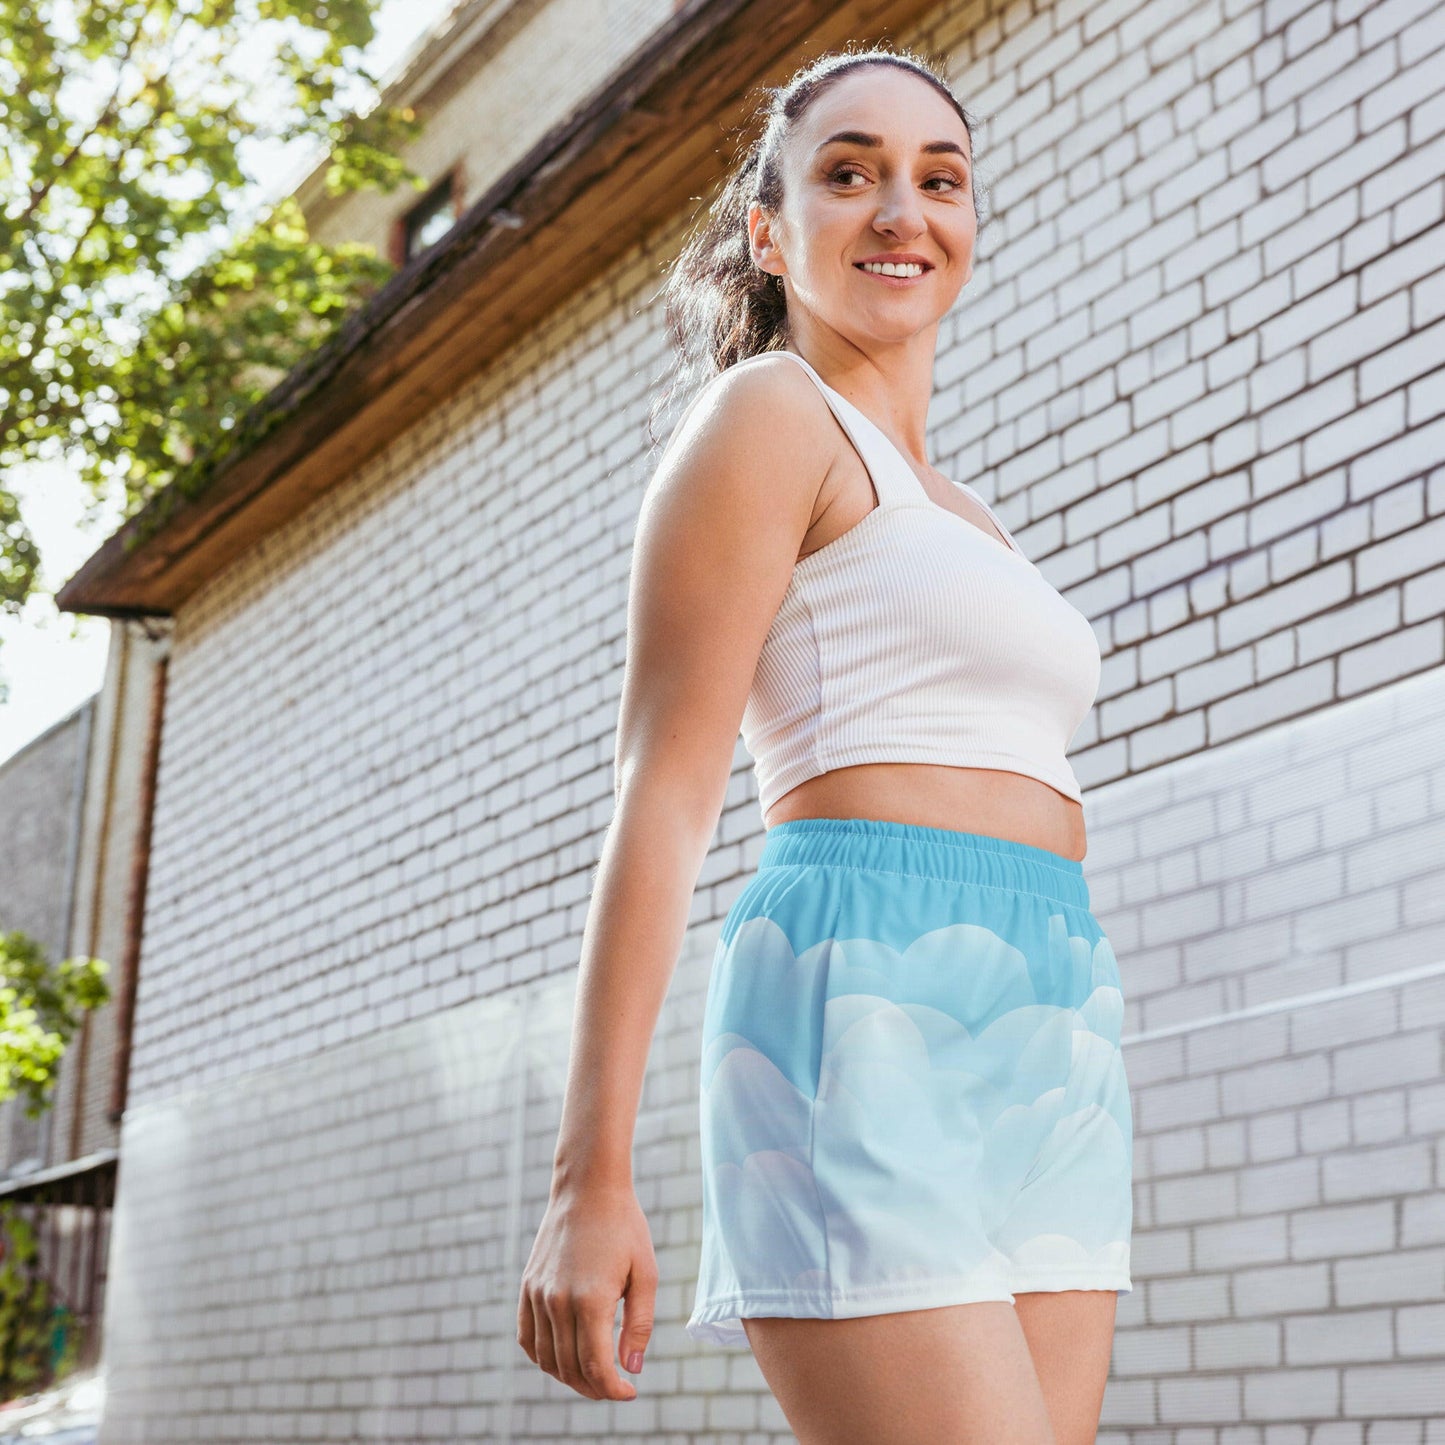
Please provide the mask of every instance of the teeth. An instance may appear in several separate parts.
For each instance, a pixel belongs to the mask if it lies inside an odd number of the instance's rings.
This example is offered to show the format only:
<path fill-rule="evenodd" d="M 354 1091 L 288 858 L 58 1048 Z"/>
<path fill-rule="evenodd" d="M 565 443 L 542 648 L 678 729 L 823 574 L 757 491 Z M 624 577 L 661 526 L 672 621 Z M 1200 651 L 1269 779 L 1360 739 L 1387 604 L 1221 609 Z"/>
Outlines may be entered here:
<path fill-rule="evenodd" d="M 863 263 L 862 269 L 874 274 L 901 276 L 917 276 L 923 273 L 924 267 L 917 263 Z"/>

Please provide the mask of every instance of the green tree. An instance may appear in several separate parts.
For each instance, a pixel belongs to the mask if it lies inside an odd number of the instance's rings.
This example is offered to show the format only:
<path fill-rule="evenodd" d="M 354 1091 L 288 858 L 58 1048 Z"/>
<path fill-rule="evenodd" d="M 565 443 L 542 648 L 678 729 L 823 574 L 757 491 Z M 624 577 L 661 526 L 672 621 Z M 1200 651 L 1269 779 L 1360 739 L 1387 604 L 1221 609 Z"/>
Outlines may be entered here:
<path fill-rule="evenodd" d="M 21 462 L 66 457 L 95 495 L 132 513 L 165 487 L 194 486 L 220 460 L 241 417 L 389 275 L 391 264 L 364 245 L 325 246 L 312 240 L 294 200 L 259 205 L 267 178 L 248 173 L 243 160 L 310 145 L 329 158 L 325 182 L 330 193 L 424 185 L 398 154 L 421 127 L 411 110 L 384 105 L 363 53 L 374 37 L 373 0 L 0 0 L 0 581 L 0 607 L 15 613 L 35 587 L 39 558 L 3 472 Z"/>
<path fill-rule="evenodd" d="M 42 1389 L 72 1369 L 81 1343 L 71 1311 L 60 1301 L 58 1291 L 40 1267 L 40 1250 L 33 1223 L 9 1200 L 0 1202 L 0 1400 L 7 1401 Z M 57 1352 L 57 1330 L 63 1331 L 63 1340 Z"/>
<path fill-rule="evenodd" d="M 110 1000 L 106 961 L 77 955 L 52 966 L 42 947 L 25 932 L 14 930 L 0 934 L 0 1104 L 18 1095 L 26 1098 L 25 1115 L 35 1119 L 50 1105 L 58 1063 L 86 1011 L 93 1010 Z"/>
<path fill-rule="evenodd" d="M 82 956 L 69 957 L 53 967 L 43 949 L 29 934 L 14 930 L 0 933 L 0 1103 L 21 1095 L 27 1117 L 36 1118 L 52 1103 L 58 1063 L 85 1014 L 110 1000 L 106 961 Z M 0 1203 L 0 1401 L 41 1386 L 70 1367 L 81 1344 L 72 1316 L 39 1266 L 38 1246 L 30 1222 L 8 1200 Z"/>

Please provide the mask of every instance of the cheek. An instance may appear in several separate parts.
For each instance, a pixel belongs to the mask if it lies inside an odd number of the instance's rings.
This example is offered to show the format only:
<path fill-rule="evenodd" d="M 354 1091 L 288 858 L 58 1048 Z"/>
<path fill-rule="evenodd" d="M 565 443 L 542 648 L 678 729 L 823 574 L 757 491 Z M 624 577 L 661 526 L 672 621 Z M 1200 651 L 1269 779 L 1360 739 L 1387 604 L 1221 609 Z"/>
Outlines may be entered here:
<path fill-rule="evenodd" d="M 852 235 L 862 223 L 863 212 L 860 208 L 852 208 L 839 204 L 836 197 L 820 194 L 810 195 L 802 211 L 801 224 L 804 228 L 803 235 L 820 240 Z M 827 250 L 824 245 L 820 250 Z"/>

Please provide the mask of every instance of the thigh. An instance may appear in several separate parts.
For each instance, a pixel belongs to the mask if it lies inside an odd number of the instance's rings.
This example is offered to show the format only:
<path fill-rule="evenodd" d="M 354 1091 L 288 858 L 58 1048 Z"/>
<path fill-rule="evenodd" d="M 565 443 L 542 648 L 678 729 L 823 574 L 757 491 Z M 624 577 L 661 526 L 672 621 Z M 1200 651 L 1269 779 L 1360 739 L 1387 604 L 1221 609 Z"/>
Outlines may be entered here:
<path fill-rule="evenodd" d="M 742 1321 L 756 1360 L 801 1445 L 915 1445 L 921 1441 L 966 1445 L 1056 1445 L 1046 1404 L 1018 1316 L 1008 1301 L 982 1301 L 958 1305 L 837 1319 L 754 1317 Z"/>
<path fill-rule="evenodd" d="M 1015 1309 L 1027 1341 L 1058 1445 L 1092 1445 L 1096 1438 L 1112 1350 L 1118 1294 L 1113 1290 L 1064 1290 L 1017 1293 Z"/>

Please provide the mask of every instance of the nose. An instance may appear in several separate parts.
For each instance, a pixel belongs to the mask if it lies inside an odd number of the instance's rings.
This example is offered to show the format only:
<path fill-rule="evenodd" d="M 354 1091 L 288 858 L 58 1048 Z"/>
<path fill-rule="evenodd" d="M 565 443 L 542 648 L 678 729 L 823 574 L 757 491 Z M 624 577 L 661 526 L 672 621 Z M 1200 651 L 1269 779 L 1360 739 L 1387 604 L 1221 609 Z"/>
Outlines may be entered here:
<path fill-rule="evenodd" d="M 880 188 L 880 199 L 874 222 L 875 228 L 903 238 L 915 237 L 924 227 L 922 203 L 910 182 Z"/>

